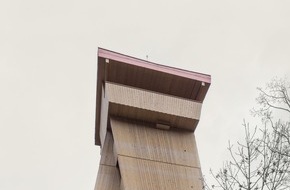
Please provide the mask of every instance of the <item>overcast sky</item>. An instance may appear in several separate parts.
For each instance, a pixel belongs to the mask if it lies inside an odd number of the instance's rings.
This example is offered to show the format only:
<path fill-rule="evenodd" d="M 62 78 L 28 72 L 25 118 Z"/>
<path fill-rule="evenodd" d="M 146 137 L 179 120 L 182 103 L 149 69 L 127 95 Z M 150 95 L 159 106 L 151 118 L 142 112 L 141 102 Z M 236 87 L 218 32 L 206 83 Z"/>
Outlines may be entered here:
<path fill-rule="evenodd" d="M 290 1 L 249 0 L 237 1 L 228 0 L 184 1 L 157 0 L 137 1 L 130 0 L 116 1 L 85 0 L 81 1 L 55 0 L 46 1 L 32 0 L 1 0 L 0 5 L 0 190 L 22 190 L 89 190 L 94 188 L 100 156 L 99 147 L 94 146 L 94 130 L 97 63 L 96 58 L 97 46 L 144 59 L 148 55 L 150 61 L 166 65 L 209 74 L 212 76 L 212 84 L 204 102 L 201 120 L 196 131 L 197 140 L 203 173 L 207 176 L 209 168 L 218 168 L 227 157 L 226 148 L 228 140 L 237 141 L 243 133 L 242 123 L 243 119 L 251 120 L 249 110 L 255 105 L 256 87 L 261 86 L 275 76 L 281 77 L 290 75 Z"/>

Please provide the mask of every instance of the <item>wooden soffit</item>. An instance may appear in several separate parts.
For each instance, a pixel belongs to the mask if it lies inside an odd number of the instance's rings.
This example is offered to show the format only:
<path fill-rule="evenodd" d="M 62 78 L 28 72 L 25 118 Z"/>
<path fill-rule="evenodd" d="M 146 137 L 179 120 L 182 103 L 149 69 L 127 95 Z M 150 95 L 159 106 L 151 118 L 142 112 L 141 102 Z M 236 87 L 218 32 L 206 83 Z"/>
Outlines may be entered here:
<path fill-rule="evenodd" d="M 187 99 L 196 101 L 202 103 L 209 88 L 211 81 L 211 76 L 206 74 L 199 73 L 170 67 L 150 62 L 136 58 L 100 48 L 98 50 L 98 60 L 97 83 L 96 111 L 95 138 L 95 144 L 100 146 L 99 128 L 100 130 L 100 119 L 102 87 L 106 82 L 111 82 L 142 89 Z"/>

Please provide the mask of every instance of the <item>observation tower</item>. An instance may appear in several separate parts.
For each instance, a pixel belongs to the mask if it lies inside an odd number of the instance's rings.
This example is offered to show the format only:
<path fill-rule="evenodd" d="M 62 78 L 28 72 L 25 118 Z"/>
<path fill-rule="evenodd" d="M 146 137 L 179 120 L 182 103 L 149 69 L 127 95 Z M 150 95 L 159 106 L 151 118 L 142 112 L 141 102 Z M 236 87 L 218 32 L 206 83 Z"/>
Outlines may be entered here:
<path fill-rule="evenodd" d="M 95 144 L 101 147 L 101 156 L 95 190 L 201 190 L 203 185 L 201 170 L 194 132 L 200 119 L 202 104 L 211 83 L 211 76 L 204 74 L 184 70 L 153 63 L 111 51 L 99 48 L 98 57 L 96 112 L 95 135 Z"/>

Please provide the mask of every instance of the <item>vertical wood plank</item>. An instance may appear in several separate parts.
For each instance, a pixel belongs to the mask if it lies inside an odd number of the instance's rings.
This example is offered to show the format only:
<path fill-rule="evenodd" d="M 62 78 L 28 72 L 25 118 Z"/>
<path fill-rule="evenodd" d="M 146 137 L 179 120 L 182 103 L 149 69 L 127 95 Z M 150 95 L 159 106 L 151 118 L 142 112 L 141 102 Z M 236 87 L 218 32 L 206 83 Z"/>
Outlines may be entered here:
<path fill-rule="evenodd" d="M 103 146 L 101 150 L 101 157 L 100 164 L 104 165 L 115 166 L 116 166 L 117 162 L 117 155 L 115 153 L 114 146 L 114 142 L 113 137 L 111 133 L 112 132 L 107 132 L 106 135 L 105 141 Z"/>
<path fill-rule="evenodd" d="M 96 182 L 94 190 L 120 190 L 120 174 L 118 168 L 110 166 L 100 165 Z"/>
<path fill-rule="evenodd" d="M 122 155 L 139 158 L 169 163 L 200 168 L 200 164 L 196 145 L 194 133 L 186 131 L 158 130 L 160 129 L 153 128 L 153 124 L 142 123 L 140 122 L 135 122 L 128 120 L 124 120 L 113 118 L 110 119 L 113 134 L 115 141 L 116 150 L 118 155 Z"/>
<path fill-rule="evenodd" d="M 120 168 L 124 190 L 201 190 L 202 188 L 201 173 L 200 169 L 196 168 L 187 167 L 164 163 L 152 161 L 133 158 L 123 156 L 119 156 L 119 160 Z"/>

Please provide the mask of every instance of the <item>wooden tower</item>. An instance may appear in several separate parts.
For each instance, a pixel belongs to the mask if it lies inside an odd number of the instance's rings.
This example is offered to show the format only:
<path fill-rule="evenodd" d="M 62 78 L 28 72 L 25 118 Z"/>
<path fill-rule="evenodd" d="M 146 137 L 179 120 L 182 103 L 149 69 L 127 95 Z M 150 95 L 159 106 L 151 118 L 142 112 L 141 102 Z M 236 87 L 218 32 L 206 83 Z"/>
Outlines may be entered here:
<path fill-rule="evenodd" d="M 99 48 L 98 53 L 98 60 L 96 112 L 95 144 L 101 146 L 101 157 L 95 190 L 202 190 L 202 176 L 194 132 L 199 121 L 201 112 L 202 103 L 209 88 L 211 77 L 207 75 L 165 66 L 153 63 Z"/>

